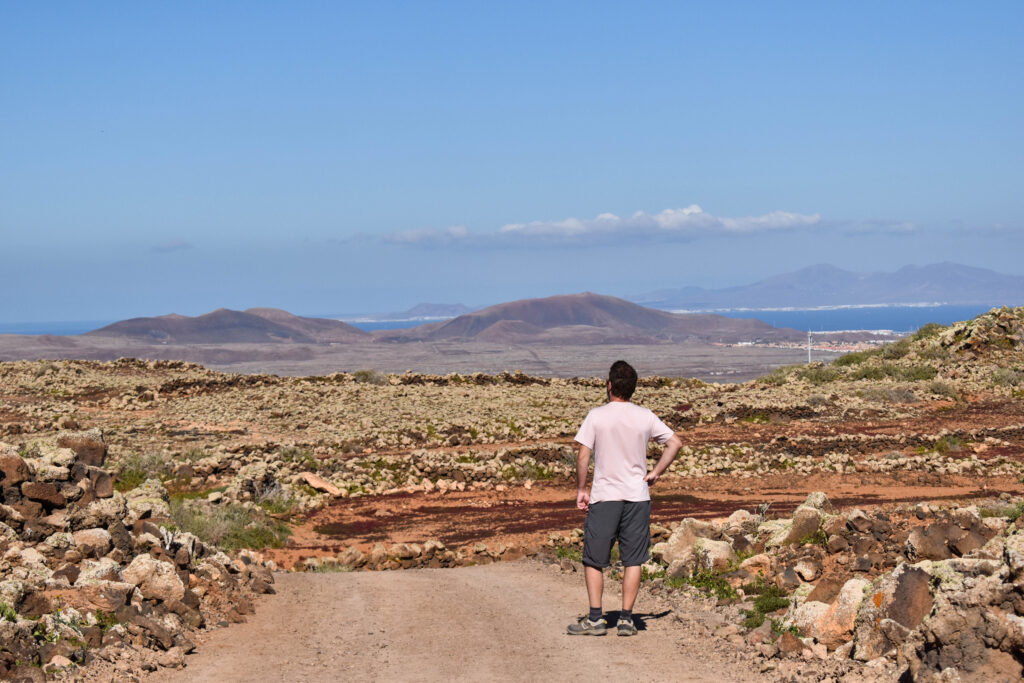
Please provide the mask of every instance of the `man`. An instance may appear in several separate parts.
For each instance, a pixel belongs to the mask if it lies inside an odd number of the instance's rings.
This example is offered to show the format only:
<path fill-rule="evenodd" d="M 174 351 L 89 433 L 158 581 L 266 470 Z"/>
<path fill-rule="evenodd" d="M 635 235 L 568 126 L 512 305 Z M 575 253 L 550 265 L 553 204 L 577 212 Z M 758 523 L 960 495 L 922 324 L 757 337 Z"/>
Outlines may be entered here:
<path fill-rule="evenodd" d="M 632 609 L 639 590 L 642 565 L 650 559 L 650 488 L 668 468 L 682 445 L 678 437 L 650 410 L 630 402 L 637 383 L 637 373 L 627 362 L 619 360 L 611 366 L 607 384 L 608 403 L 589 412 L 574 439 L 580 445 L 577 460 L 577 508 L 587 511 L 584 529 L 583 562 L 590 612 L 568 627 L 569 635 L 605 635 L 608 626 L 602 615 L 603 569 L 610 566 L 611 545 L 617 540 L 624 569 L 622 592 L 622 608 L 617 625 L 618 636 L 636 635 L 637 631 L 632 619 Z M 652 438 L 666 447 L 652 471 L 647 472 L 647 445 Z M 590 457 L 592 453 L 595 461 L 593 484 L 589 494 L 586 489 Z"/>

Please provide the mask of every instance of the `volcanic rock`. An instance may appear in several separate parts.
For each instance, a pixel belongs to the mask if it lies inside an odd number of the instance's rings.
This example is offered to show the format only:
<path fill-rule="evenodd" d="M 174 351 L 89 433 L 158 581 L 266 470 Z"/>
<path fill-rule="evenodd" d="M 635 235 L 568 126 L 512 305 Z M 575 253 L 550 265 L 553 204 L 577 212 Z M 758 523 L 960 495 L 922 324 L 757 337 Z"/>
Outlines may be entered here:
<path fill-rule="evenodd" d="M 144 597 L 161 600 L 181 600 L 184 596 L 185 589 L 173 565 L 169 563 L 156 560 L 148 555 L 138 555 L 122 573 L 125 581 L 138 587 Z"/>
<path fill-rule="evenodd" d="M 73 432 L 63 432 L 57 435 L 56 441 L 58 447 L 72 449 L 78 462 L 88 466 L 101 467 L 104 463 L 108 448 L 103 439 L 102 433 L 98 428 L 85 431 Z"/>

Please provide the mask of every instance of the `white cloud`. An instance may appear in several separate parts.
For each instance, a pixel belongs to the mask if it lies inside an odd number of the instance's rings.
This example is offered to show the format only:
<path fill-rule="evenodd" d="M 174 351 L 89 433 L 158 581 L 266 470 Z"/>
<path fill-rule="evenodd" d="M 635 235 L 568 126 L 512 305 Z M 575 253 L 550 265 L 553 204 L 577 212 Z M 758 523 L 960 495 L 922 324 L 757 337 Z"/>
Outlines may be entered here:
<path fill-rule="evenodd" d="M 821 222 L 820 214 L 803 214 L 781 211 L 775 211 L 762 215 L 736 218 L 718 217 L 706 212 L 696 203 L 684 208 L 667 209 L 655 214 L 639 211 L 628 217 L 622 217 L 609 213 L 603 213 L 592 219 L 569 218 L 558 221 L 537 221 L 504 225 L 499 231 L 504 234 L 513 234 L 567 238 L 597 235 L 613 235 L 634 236 L 643 234 L 688 237 L 727 233 L 737 234 L 813 227 Z"/>
<path fill-rule="evenodd" d="M 562 243 L 582 241 L 648 238 L 659 239 L 691 239 L 702 236 L 725 235 L 738 235 L 762 232 L 815 228 L 822 223 L 820 214 L 801 214 L 783 211 L 775 211 L 761 215 L 744 217 L 718 217 L 706 212 L 697 203 L 686 207 L 666 210 L 653 214 L 639 211 L 626 218 L 606 212 L 589 219 L 570 217 L 560 220 L 542 220 L 504 225 L 496 231 L 471 232 L 464 226 L 454 226 L 443 230 L 427 229 L 403 231 L 387 234 L 381 237 L 386 242 L 398 244 L 442 245 L 461 244 L 479 246 L 517 244 L 524 238 L 530 238 L 533 244 L 539 239 Z"/>
<path fill-rule="evenodd" d="M 401 244 L 411 244 L 434 243 L 440 244 L 465 239 L 469 233 L 465 226 L 458 225 L 449 227 L 443 230 L 427 229 L 408 230 L 385 234 L 382 239 L 386 242 Z"/>

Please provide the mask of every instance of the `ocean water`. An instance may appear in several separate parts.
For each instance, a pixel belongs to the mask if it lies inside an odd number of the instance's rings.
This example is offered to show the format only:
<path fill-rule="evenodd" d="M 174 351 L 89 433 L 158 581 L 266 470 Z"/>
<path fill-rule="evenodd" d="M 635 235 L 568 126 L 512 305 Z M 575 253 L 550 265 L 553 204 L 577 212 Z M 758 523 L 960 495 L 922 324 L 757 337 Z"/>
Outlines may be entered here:
<path fill-rule="evenodd" d="M 816 331 L 861 330 L 893 330 L 899 332 L 913 331 L 930 322 L 946 325 L 974 317 L 989 310 L 989 306 L 943 306 L 853 308 L 818 310 L 764 310 L 714 311 L 720 315 L 736 318 L 756 318 L 774 326 Z M 115 321 L 71 321 L 8 323 L 0 323 L 0 334 L 50 335 L 75 335 L 94 330 L 114 322 Z M 421 325 L 424 321 L 408 320 L 395 321 L 349 322 L 356 327 L 368 331 L 384 329 L 403 329 Z"/>
<path fill-rule="evenodd" d="M 392 329 L 404 329 L 413 327 L 426 323 L 421 320 L 398 320 L 394 321 L 386 321 L 364 322 L 346 321 L 351 325 L 365 331 L 383 330 Z M 440 322 L 438 321 L 428 321 L 431 322 Z"/>
<path fill-rule="evenodd" d="M 714 311 L 716 314 L 734 318 L 755 318 L 777 327 L 788 327 L 801 330 L 824 331 L 857 330 L 891 330 L 899 332 L 911 332 L 930 322 L 946 325 L 972 318 L 989 310 L 988 306 L 941 305 L 936 306 L 878 307 L 867 308 L 771 310 Z M 353 325 L 367 331 L 386 329 L 404 329 L 419 325 L 422 321 L 349 322 Z"/>
<path fill-rule="evenodd" d="M 945 306 L 853 308 L 819 310 L 721 311 L 719 315 L 736 318 L 756 318 L 776 327 L 787 327 L 800 330 L 823 331 L 856 330 L 892 330 L 898 332 L 915 331 L 927 323 L 935 323 L 946 325 L 969 319 L 988 311 L 992 307 L 984 306 L 949 305 Z"/>
<path fill-rule="evenodd" d="M 102 321 L 63 321 L 41 322 L 7 323 L 0 323 L 0 334 L 41 335 L 79 335 L 100 328 L 116 321 L 110 320 Z"/>

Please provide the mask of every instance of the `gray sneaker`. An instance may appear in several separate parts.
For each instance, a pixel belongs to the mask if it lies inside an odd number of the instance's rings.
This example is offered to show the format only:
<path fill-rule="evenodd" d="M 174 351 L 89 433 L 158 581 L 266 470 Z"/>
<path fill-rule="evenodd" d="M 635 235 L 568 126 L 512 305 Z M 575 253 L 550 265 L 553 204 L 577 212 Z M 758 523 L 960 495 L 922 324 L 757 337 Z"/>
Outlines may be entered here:
<path fill-rule="evenodd" d="M 631 619 L 620 618 L 617 623 L 617 632 L 618 636 L 636 636 L 638 631 L 636 627 Z"/>
<path fill-rule="evenodd" d="M 588 616 L 584 616 L 579 618 L 576 622 L 569 625 L 566 632 L 570 635 L 586 635 L 601 636 L 606 634 L 607 630 L 607 623 L 603 617 L 595 622 L 590 620 Z"/>

